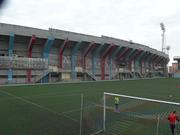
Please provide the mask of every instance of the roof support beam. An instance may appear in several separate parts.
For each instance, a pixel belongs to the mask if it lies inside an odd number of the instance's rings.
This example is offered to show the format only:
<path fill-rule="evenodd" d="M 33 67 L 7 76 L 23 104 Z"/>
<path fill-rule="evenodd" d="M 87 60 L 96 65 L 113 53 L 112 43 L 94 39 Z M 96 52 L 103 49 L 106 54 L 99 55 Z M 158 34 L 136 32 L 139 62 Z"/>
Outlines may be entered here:
<path fill-rule="evenodd" d="M 134 48 L 132 50 L 130 54 L 129 53 L 127 59 L 128 60 L 128 69 L 129 69 L 129 71 L 132 71 L 132 61 L 133 61 L 133 63 L 135 63 L 135 58 L 138 53 L 140 51 Z M 135 64 L 134 64 L 134 71 L 136 67 L 135 67 Z M 134 61 L 133 60 L 134 60 Z"/>
<path fill-rule="evenodd" d="M 146 56 L 146 52 L 144 51 L 142 51 L 141 54 L 136 57 L 136 60 L 140 62 L 140 71 L 141 75 L 143 72 L 143 67 L 144 61 L 141 61 L 142 58 Z"/>
<path fill-rule="evenodd" d="M 117 60 L 121 59 L 130 49 L 131 48 L 126 48 L 122 51 L 124 52 L 121 52 L 119 56 L 118 55 Z"/>
<path fill-rule="evenodd" d="M 147 57 L 146 61 L 148 62 L 152 61 L 152 59 L 156 57 L 156 54 L 153 54 L 149 55 L 149 57 Z"/>
<path fill-rule="evenodd" d="M 129 57 L 129 61 L 133 61 L 131 60 L 135 59 L 136 55 L 140 54 L 138 53 L 142 51 L 139 49 L 138 50 L 136 49 L 134 53 Z"/>
<path fill-rule="evenodd" d="M 121 51 L 119 50 L 123 50 L 121 49 L 124 48 L 119 46 L 115 48 L 117 49 L 113 52 L 112 53 L 109 58 L 110 58 L 110 80 L 114 79 L 113 78 L 113 59 L 115 59 L 116 55 Z"/>
<path fill-rule="evenodd" d="M 54 39 L 55 40 L 53 37 L 49 37 L 44 46 L 43 51 L 43 58 L 44 58 L 48 59 L 49 62 L 49 55 L 50 50 L 54 43 Z"/>
<path fill-rule="evenodd" d="M 93 42 L 89 43 L 88 47 L 86 49 L 83 54 L 82 59 L 83 57 L 82 63 L 83 61 L 83 69 L 86 70 L 86 57 L 89 53 L 95 46 L 95 44 L 96 43 Z"/>
<path fill-rule="evenodd" d="M 116 46 L 113 44 L 111 44 L 105 51 L 102 56 L 102 58 L 105 58 L 112 53 L 112 52 Z"/>
<path fill-rule="evenodd" d="M 105 65 L 106 57 L 110 54 L 112 54 L 110 53 L 114 50 L 115 46 L 116 45 L 111 44 L 104 52 L 101 58 L 101 80 L 105 80 Z"/>
<path fill-rule="evenodd" d="M 34 42 L 35 44 L 36 36 L 34 35 L 33 34 L 29 42 L 28 47 L 28 57 L 31 58 L 32 56 L 32 49 Z"/>
<path fill-rule="evenodd" d="M 92 55 L 92 74 L 95 78 L 95 71 L 96 73 L 95 69 L 97 56 L 100 54 L 99 53 L 104 46 L 104 44 L 102 44 L 99 46 L 98 47 L 94 52 Z"/>
<path fill-rule="evenodd" d="M 36 36 L 34 35 L 33 34 L 29 42 L 28 47 L 28 57 L 31 58 L 32 58 L 32 49 L 34 42 L 35 44 Z M 32 71 L 33 70 L 29 69 L 27 71 L 27 82 L 30 83 L 31 83 L 32 75 Z"/>
<path fill-rule="evenodd" d="M 67 37 L 62 44 L 61 46 L 60 44 L 59 53 L 59 68 L 61 68 L 62 70 L 63 66 L 63 61 L 62 63 L 63 59 L 63 53 L 66 46 L 69 41 Z"/>
<path fill-rule="evenodd" d="M 157 59 L 158 59 L 159 56 L 155 54 L 150 60 L 152 62 L 153 62 Z"/>
<path fill-rule="evenodd" d="M 77 58 L 77 53 L 80 46 L 82 42 L 80 41 L 77 43 L 76 43 L 72 49 L 71 60 L 71 76 L 72 80 L 76 80 L 77 76 L 76 68 Z"/>
<path fill-rule="evenodd" d="M 140 61 L 141 58 L 145 57 L 146 53 L 145 51 L 142 51 L 141 54 L 136 57 L 136 60 Z"/>
<path fill-rule="evenodd" d="M 110 59 L 115 59 L 116 55 L 120 52 L 120 49 L 121 51 L 123 47 L 118 46 L 116 50 L 113 52 L 112 53 L 110 56 Z"/>
<path fill-rule="evenodd" d="M 131 48 L 131 49 L 127 55 L 126 55 L 124 59 L 127 60 L 128 60 L 131 55 L 137 50 L 133 48 Z"/>
<path fill-rule="evenodd" d="M 9 43 L 8 56 L 12 57 L 13 56 L 14 44 L 14 40 L 15 36 L 14 33 L 10 32 L 9 37 Z"/>
<path fill-rule="evenodd" d="M 152 54 L 149 52 L 145 52 L 144 56 L 139 59 L 141 62 L 147 60 Z"/>
<path fill-rule="evenodd" d="M 54 43 L 54 40 L 56 40 L 52 37 L 48 37 L 48 38 L 44 46 L 43 51 L 43 58 L 48 59 L 48 63 L 49 61 L 49 54 L 52 47 Z M 48 83 L 49 81 L 49 77 L 46 70 L 45 72 L 44 70 L 44 75 L 45 75 L 43 79 L 42 78 L 43 83 Z"/>
<path fill-rule="evenodd" d="M 164 58 L 160 56 L 154 61 L 157 63 L 158 63 Z"/>
<path fill-rule="evenodd" d="M 137 60 L 138 56 L 140 56 L 140 53 L 141 55 L 143 51 L 142 50 L 138 50 L 136 54 L 135 54 L 133 58 L 134 60 L 134 69 L 138 71 L 139 72 L 141 72 L 141 65 L 140 67 L 141 64 L 139 60 Z"/>

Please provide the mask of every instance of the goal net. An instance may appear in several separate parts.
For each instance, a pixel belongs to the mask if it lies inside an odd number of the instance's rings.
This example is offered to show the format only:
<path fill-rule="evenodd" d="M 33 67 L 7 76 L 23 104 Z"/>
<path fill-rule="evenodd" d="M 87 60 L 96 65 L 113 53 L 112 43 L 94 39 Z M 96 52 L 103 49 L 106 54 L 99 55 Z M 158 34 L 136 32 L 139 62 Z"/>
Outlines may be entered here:
<path fill-rule="evenodd" d="M 153 99 L 144 98 L 131 96 L 117 94 L 111 93 L 106 93 L 105 91 L 104 96 L 104 102 L 102 107 L 103 113 L 103 127 L 104 135 L 167 135 L 171 134 L 170 128 L 169 125 L 168 116 L 172 111 L 176 111 L 177 115 L 178 114 L 180 113 L 180 103 L 165 101 Z M 119 99 L 118 103 L 118 109 L 114 106 L 116 106 L 115 96 Z M 178 122 L 175 129 L 176 134 L 178 134 Z M 180 126 L 179 129 L 180 131 Z"/>

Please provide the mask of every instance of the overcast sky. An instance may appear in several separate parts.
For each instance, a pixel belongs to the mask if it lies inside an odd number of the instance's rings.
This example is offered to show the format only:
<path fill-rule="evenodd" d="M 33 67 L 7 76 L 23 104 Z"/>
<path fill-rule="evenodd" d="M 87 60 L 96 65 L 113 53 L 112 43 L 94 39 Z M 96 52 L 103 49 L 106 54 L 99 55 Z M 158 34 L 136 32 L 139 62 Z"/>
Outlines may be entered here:
<path fill-rule="evenodd" d="M 0 11 L 0 22 L 21 25 L 45 29 L 47 29 L 50 27 L 57 29 L 72 31 L 87 34 L 98 36 L 104 35 L 121 39 L 128 40 L 149 46 L 150 47 L 161 51 L 162 37 L 161 38 L 162 31 L 160 27 L 160 22 L 164 22 L 166 29 L 166 45 L 172 46 L 169 52 L 170 58 L 170 66 L 172 62 L 173 56 L 180 56 L 180 0 L 10 0 L 5 3 L 3 7 Z"/>

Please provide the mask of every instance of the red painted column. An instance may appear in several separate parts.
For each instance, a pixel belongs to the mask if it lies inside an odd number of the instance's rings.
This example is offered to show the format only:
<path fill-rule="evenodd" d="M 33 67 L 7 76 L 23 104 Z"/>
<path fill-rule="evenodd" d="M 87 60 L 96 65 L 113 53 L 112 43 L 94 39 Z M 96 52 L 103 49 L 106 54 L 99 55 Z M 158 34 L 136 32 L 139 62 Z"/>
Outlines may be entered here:
<path fill-rule="evenodd" d="M 32 58 L 32 49 L 34 42 L 35 44 L 36 37 L 37 36 L 33 35 L 32 36 L 28 45 L 28 58 Z M 30 83 L 31 83 L 32 75 L 32 71 L 33 70 L 29 69 L 27 71 L 27 82 Z"/>
<path fill-rule="evenodd" d="M 60 59 L 59 67 L 62 68 L 62 61 L 63 49 L 61 47 L 59 50 L 59 61 Z"/>

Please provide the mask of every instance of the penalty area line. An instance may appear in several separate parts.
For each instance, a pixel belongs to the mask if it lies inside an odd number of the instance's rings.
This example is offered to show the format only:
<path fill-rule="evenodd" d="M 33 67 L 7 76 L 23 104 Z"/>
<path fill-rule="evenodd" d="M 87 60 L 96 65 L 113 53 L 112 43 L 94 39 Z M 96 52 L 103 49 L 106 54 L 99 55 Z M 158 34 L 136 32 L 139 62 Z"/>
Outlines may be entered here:
<path fill-rule="evenodd" d="M 105 130 L 100 130 L 96 132 L 89 135 L 97 135 Z"/>
<path fill-rule="evenodd" d="M 22 101 L 26 103 L 37 107 L 43 110 L 45 110 L 54 114 L 58 115 L 59 116 L 63 116 L 67 118 L 72 120 L 73 121 L 78 122 L 78 120 L 64 114 L 65 113 L 60 113 L 53 110 L 44 106 L 38 104 L 23 98 L 15 95 L 8 92 L 7 92 L 0 90 L 0 92 L 12 97 L 13 97 L 18 100 Z"/>

